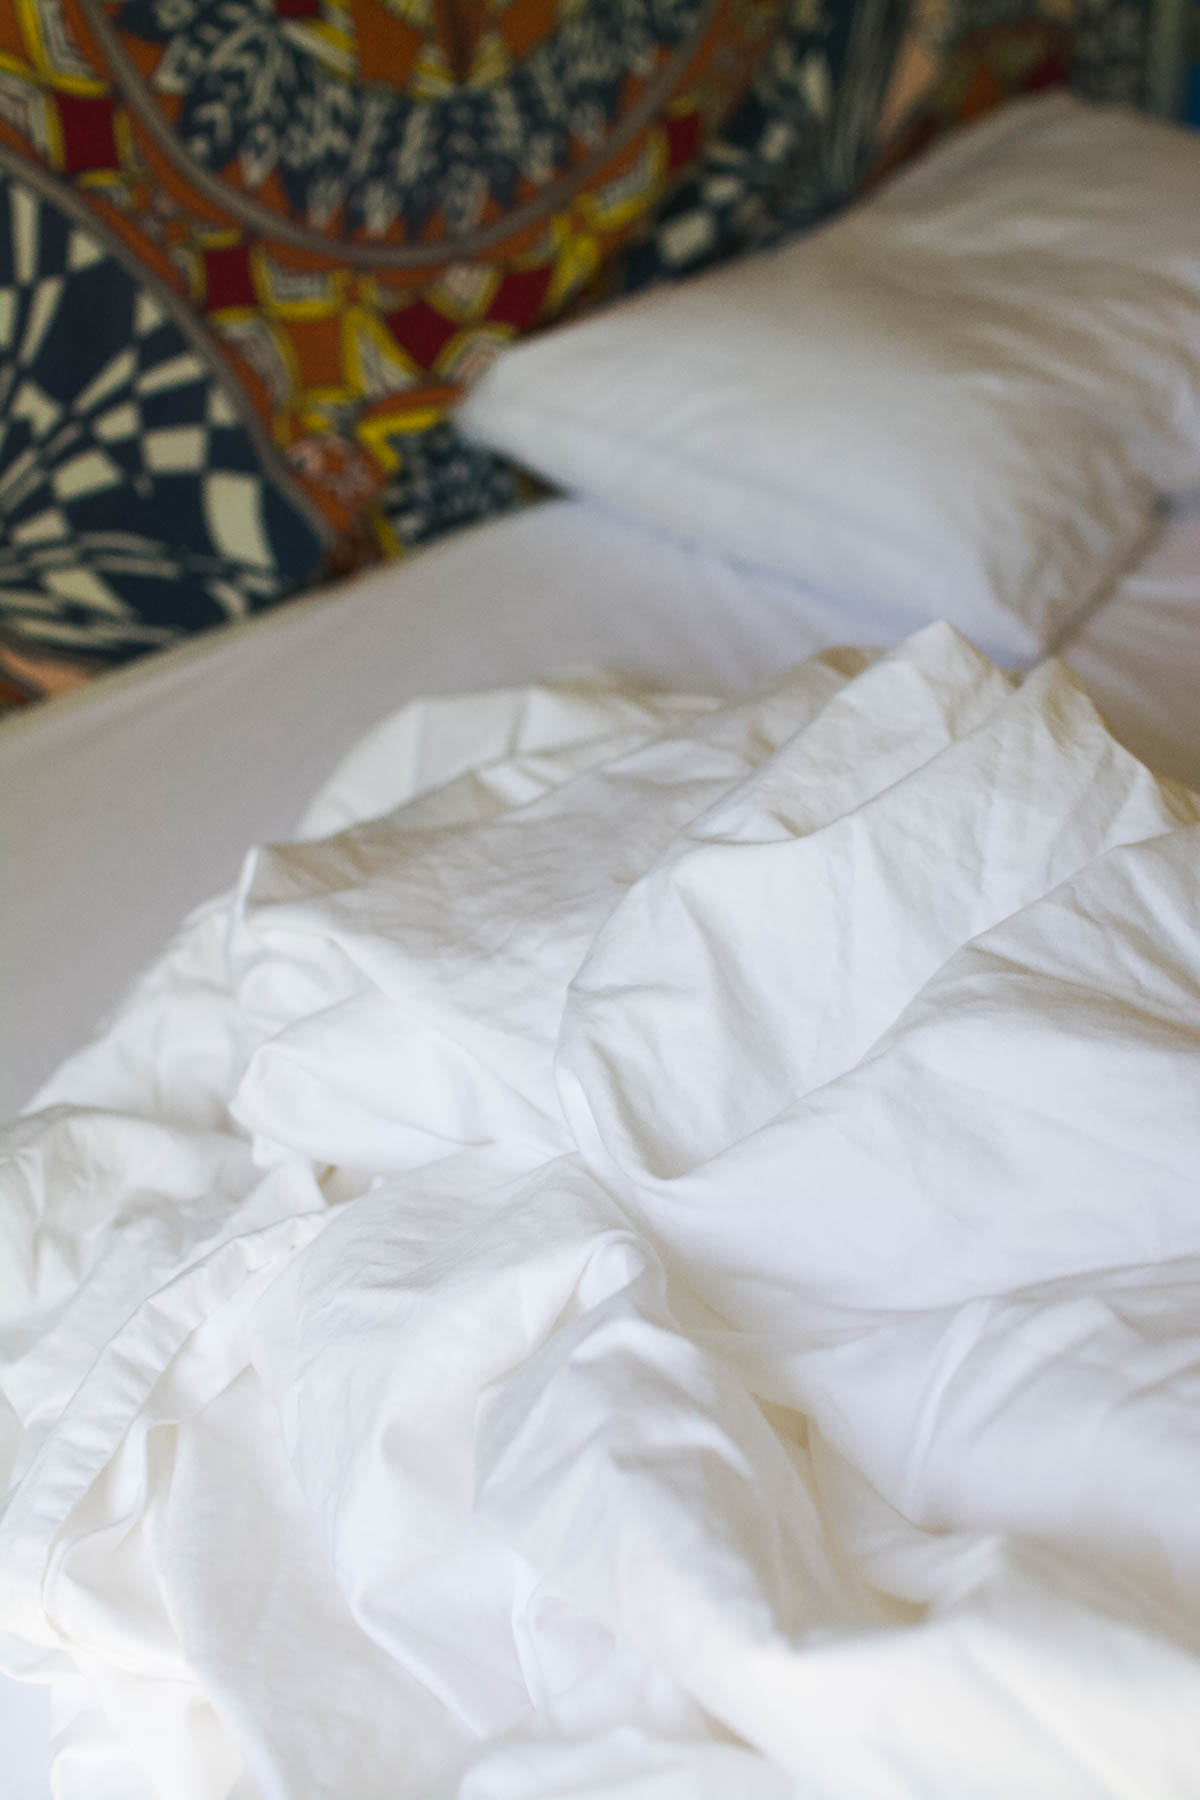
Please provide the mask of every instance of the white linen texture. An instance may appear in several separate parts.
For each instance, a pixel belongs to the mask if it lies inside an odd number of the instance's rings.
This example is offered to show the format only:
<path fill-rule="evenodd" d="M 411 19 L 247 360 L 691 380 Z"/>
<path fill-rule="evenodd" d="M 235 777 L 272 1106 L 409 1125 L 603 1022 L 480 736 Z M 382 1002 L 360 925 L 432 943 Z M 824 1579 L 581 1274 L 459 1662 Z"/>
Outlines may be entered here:
<path fill-rule="evenodd" d="M 404 708 L 341 767 L 311 808 L 297 842 L 252 852 L 236 892 L 197 911 L 100 1037 L 65 1066 L 3 1140 L 0 1173 L 0 1445 L 9 1493 L 0 1525 L 0 1668 L 54 1685 L 58 1800 L 741 1800 L 1194 1797 L 1200 1687 L 1200 802 L 1127 755 L 1059 664 L 1015 682 L 943 625 L 883 656 L 831 651 L 739 704 L 639 693 L 602 677 Z"/>

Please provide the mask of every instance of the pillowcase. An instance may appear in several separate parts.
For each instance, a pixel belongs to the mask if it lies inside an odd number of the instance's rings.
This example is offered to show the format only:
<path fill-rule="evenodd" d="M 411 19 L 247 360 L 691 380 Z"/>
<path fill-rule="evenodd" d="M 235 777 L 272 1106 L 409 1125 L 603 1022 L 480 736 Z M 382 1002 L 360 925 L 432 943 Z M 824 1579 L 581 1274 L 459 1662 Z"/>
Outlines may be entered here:
<path fill-rule="evenodd" d="M 1147 533 L 1156 494 L 1186 489 L 1200 474 L 1200 141 L 1173 127 L 1057 95 L 1021 102 L 950 140 L 875 196 L 806 241 L 637 299 L 500 356 L 459 415 L 466 433 L 565 487 L 598 497 L 654 524 L 835 594 L 891 603 L 905 622 L 941 615 L 1009 661 L 1047 652 L 1088 609 Z"/>

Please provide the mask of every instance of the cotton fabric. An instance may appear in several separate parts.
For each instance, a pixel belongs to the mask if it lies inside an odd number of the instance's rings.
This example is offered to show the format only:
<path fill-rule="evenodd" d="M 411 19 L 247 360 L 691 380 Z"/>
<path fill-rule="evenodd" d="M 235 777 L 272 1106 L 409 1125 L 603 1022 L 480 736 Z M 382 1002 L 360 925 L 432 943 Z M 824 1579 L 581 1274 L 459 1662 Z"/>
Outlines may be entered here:
<path fill-rule="evenodd" d="M 104 1036 L 66 1065 L 4 1142 L 2 1375 L 9 1501 L 0 1526 L 2 1666 L 56 1684 L 58 1795 L 270 1796 L 829 1796 L 1190 1794 L 1199 1688 L 1195 1527 L 1200 1029 L 1199 802 L 1122 751 L 1066 672 L 1051 664 L 1019 685 L 942 626 L 883 658 L 832 652 L 740 704 L 575 683 L 431 709 L 418 747 L 403 715 L 355 752 L 315 801 L 300 841 L 252 853 L 236 892 L 198 911 Z"/>

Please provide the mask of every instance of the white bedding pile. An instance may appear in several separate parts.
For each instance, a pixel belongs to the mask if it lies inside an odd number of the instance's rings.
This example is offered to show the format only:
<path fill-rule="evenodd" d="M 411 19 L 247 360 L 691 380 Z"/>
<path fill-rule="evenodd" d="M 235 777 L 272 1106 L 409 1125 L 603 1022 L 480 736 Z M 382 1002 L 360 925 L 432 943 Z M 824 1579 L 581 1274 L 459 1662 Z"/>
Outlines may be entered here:
<path fill-rule="evenodd" d="M 102 1040 L 68 1065 L 6 1141 L 0 1214 L 2 1429 L 13 1489 L 0 1531 L 2 1666 L 57 1682 L 59 1800 L 449 1800 L 896 1800 L 1195 1795 L 1200 1700 L 1200 801 L 1153 778 L 1109 738 L 1087 700 L 1053 664 L 1016 687 L 943 626 L 882 660 L 839 653 L 736 707 L 579 684 L 407 709 L 351 759 L 312 810 L 306 841 L 253 855 L 237 894 L 196 914 Z"/>

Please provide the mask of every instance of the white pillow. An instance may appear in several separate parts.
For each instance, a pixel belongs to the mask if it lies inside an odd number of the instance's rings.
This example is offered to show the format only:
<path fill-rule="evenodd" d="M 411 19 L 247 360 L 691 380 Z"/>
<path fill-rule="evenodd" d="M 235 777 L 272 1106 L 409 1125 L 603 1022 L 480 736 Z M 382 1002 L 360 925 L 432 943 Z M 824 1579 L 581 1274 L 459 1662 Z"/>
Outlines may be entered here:
<path fill-rule="evenodd" d="M 636 299 L 502 353 L 459 414 L 467 433 L 565 487 L 593 495 L 653 523 L 846 598 L 866 597 L 893 605 L 904 624 L 941 615 L 1003 658 L 1046 652 L 1094 602 L 1145 537 L 1156 496 L 1200 481 L 1200 138 L 1156 121 L 1056 95 L 1018 103 L 949 141 L 882 191 L 807 240 Z"/>

